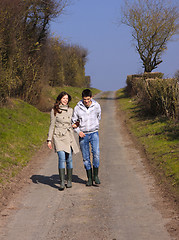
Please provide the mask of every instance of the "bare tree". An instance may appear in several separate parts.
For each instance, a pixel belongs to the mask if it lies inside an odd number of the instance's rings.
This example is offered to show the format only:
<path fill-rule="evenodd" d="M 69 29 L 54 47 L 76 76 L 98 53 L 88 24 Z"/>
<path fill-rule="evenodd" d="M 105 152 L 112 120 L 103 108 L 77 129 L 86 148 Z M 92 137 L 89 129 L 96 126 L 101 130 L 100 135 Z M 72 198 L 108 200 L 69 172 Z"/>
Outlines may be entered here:
<path fill-rule="evenodd" d="M 135 0 L 131 1 L 129 0 L 125 0 L 125 4 L 121 9 L 121 18 L 120 22 L 132 28 L 132 35 L 133 39 L 137 42 L 136 49 L 139 54 L 142 61 L 145 72 L 150 72 L 158 66 L 162 62 L 161 57 L 162 53 L 167 49 L 167 44 L 173 35 L 177 34 L 179 27 L 179 15 L 177 5 L 173 3 L 166 0 Z"/>
<path fill-rule="evenodd" d="M 45 38 L 45 41 L 48 34 L 49 23 L 55 18 L 63 13 L 64 9 L 69 5 L 71 0 L 28 0 L 24 2 L 24 15 L 22 27 L 23 25 L 26 32 L 26 40 L 30 40 L 31 39 L 35 40 L 35 43 L 41 43 Z"/>

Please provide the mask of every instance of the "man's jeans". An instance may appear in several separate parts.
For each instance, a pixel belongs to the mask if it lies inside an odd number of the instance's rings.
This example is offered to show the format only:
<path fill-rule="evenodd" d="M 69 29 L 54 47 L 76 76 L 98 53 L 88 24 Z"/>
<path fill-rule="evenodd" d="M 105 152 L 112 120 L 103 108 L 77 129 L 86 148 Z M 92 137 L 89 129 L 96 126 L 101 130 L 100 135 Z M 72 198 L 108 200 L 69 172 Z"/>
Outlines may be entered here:
<path fill-rule="evenodd" d="M 99 136 L 98 132 L 93 132 L 95 133 L 84 134 L 87 135 L 83 138 L 79 137 L 79 142 L 82 153 L 84 164 L 86 170 L 90 170 L 91 169 L 90 152 L 90 145 L 91 143 L 91 147 L 93 158 L 93 166 L 96 168 L 100 167 L 99 166 L 99 152 L 100 154 L 99 147 Z"/>
<path fill-rule="evenodd" d="M 60 168 L 65 168 L 65 163 L 66 161 L 66 165 L 67 169 L 71 169 L 73 168 L 72 157 L 72 150 L 71 153 L 67 153 L 63 151 L 59 151 L 57 152 L 59 160 L 58 165 L 60 170 Z"/>

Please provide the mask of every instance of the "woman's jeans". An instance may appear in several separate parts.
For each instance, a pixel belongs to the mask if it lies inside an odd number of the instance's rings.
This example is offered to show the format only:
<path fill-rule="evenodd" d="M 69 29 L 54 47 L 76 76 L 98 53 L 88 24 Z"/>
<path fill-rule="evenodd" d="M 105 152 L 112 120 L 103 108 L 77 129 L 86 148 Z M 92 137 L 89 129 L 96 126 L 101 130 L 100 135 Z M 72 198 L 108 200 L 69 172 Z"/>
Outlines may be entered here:
<path fill-rule="evenodd" d="M 73 168 L 72 157 L 72 150 L 71 153 L 67 153 L 63 151 L 59 151 L 57 152 L 59 160 L 58 165 L 60 170 L 60 168 L 65 168 L 65 161 L 66 163 L 66 167 L 67 169 L 71 169 Z"/>
<path fill-rule="evenodd" d="M 100 155 L 99 146 L 99 136 L 98 132 L 93 132 L 95 133 L 84 134 L 87 135 L 83 138 L 79 137 L 80 150 L 81 148 L 83 158 L 84 166 L 86 170 L 90 170 L 91 169 L 90 152 L 90 143 L 91 145 L 91 149 L 93 157 L 93 166 L 96 168 L 100 167 L 99 166 L 99 153 Z"/>

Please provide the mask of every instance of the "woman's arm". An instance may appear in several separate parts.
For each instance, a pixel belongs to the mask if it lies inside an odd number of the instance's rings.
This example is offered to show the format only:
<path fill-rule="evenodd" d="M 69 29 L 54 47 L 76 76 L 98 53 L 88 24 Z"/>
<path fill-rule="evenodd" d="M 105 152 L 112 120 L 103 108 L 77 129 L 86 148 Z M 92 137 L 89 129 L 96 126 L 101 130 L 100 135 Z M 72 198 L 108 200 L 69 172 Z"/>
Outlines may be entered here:
<path fill-rule="evenodd" d="M 51 149 L 52 149 L 52 138 L 55 126 L 56 116 L 54 116 L 54 111 L 52 108 L 50 116 L 50 123 L 48 135 L 47 142 L 48 147 Z"/>

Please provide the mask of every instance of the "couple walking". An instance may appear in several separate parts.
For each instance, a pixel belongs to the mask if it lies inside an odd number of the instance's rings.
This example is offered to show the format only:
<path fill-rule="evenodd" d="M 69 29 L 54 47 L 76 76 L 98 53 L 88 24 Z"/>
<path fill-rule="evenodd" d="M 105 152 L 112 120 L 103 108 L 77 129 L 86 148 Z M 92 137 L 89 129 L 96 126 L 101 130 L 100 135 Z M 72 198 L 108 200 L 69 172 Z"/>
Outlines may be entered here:
<path fill-rule="evenodd" d="M 54 106 L 51 111 L 50 124 L 48 135 L 47 143 L 49 148 L 52 149 L 52 139 L 55 150 L 58 155 L 58 162 L 59 174 L 61 182 L 60 186 L 60 190 L 64 190 L 65 186 L 65 164 L 66 162 L 67 178 L 67 183 L 66 187 L 71 189 L 72 185 L 72 175 L 73 167 L 72 154 L 79 152 L 79 150 L 74 137 L 73 129 L 79 136 L 79 143 L 82 154 L 84 166 L 86 170 L 88 180 L 87 181 L 86 186 L 92 186 L 94 180 L 95 184 L 101 184 L 98 177 L 99 161 L 99 136 L 98 132 L 99 126 L 99 122 L 101 118 L 101 109 L 99 103 L 93 100 L 91 90 L 85 89 L 82 93 L 82 100 L 78 102 L 74 109 L 70 108 L 68 104 L 71 100 L 71 96 L 65 92 L 61 92 L 57 98 Z M 93 157 L 93 175 L 92 172 L 92 168 L 90 158 L 90 143 Z"/>

